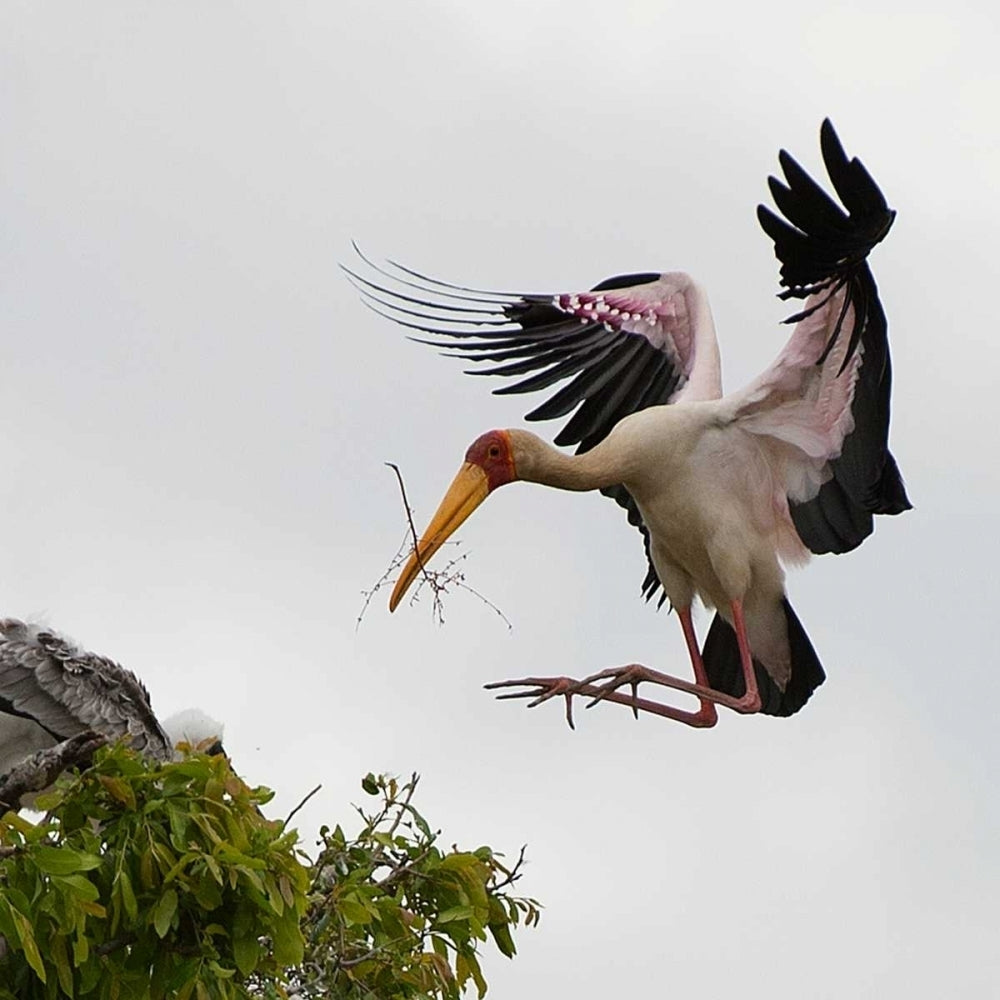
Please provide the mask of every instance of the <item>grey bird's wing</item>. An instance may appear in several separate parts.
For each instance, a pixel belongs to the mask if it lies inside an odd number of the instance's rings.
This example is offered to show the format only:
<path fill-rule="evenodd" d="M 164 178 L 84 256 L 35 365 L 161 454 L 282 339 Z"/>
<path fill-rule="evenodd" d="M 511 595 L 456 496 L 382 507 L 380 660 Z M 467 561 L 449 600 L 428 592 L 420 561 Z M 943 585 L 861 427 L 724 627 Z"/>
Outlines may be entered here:
<path fill-rule="evenodd" d="M 108 658 L 83 650 L 64 637 L 43 627 L 13 619 L 2 619 L 0 623 L 0 744 L 6 740 L 5 729 L 14 732 L 13 718 L 31 720 L 58 742 L 90 729 L 113 740 L 125 739 L 136 749 L 157 759 L 169 759 L 172 749 L 168 738 L 152 710 L 148 692 L 134 674 Z"/>

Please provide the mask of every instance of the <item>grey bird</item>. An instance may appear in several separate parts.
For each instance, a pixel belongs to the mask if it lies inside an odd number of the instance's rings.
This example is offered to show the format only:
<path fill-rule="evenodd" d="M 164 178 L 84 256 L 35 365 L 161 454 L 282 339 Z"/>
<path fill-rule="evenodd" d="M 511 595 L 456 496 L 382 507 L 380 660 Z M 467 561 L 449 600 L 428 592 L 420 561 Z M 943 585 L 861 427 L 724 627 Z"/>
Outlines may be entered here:
<path fill-rule="evenodd" d="M 30 754 L 91 730 L 113 741 L 124 740 L 147 756 L 164 762 L 171 759 L 180 740 L 196 746 L 210 739 L 209 753 L 222 753 L 222 725 L 197 710 L 187 710 L 160 722 L 152 709 L 148 691 L 135 674 L 106 657 L 82 649 L 70 639 L 46 627 L 12 618 L 0 619 L 0 776 Z"/>

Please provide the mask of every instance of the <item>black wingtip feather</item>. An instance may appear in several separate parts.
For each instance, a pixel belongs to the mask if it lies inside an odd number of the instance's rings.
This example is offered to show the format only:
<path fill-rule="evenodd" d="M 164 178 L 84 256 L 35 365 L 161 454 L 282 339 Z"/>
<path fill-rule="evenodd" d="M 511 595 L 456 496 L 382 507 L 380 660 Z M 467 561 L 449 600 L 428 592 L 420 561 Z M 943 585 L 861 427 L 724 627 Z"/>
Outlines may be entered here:
<path fill-rule="evenodd" d="M 873 502 L 873 513 L 879 514 L 896 515 L 914 508 L 907 495 L 904 482 L 900 473 L 896 462 L 892 454 L 887 452 L 885 464 Z"/>
<path fill-rule="evenodd" d="M 825 118 L 820 131 L 820 142 L 826 171 L 847 214 L 785 150 L 778 154 L 787 185 L 773 177 L 767 179 L 771 194 L 784 220 L 763 206 L 758 206 L 757 217 L 763 229 L 775 244 L 775 252 L 781 263 L 781 283 L 793 296 L 803 298 L 815 292 L 818 285 L 833 275 L 850 276 L 859 272 L 872 248 L 887 235 L 895 215 L 875 181 L 858 159 L 849 160 L 830 120 Z"/>
<path fill-rule="evenodd" d="M 820 145 L 825 167 L 835 191 L 847 213 L 783 150 L 778 157 L 788 185 L 771 178 L 767 182 L 781 217 L 762 204 L 756 213 L 763 231 L 772 239 L 781 268 L 782 299 L 808 299 L 807 307 L 785 320 L 795 324 L 825 305 L 831 295 L 842 295 L 843 301 L 818 362 L 823 363 L 837 340 L 848 337 L 839 374 L 844 372 L 859 349 L 865 351 L 852 406 L 855 428 L 845 439 L 840 456 L 830 462 L 833 475 L 814 498 L 804 503 L 789 502 L 793 521 L 802 540 L 814 553 L 851 551 L 873 531 L 873 515 L 898 513 L 910 507 L 905 488 L 888 447 L 891 378 L 886 321 L 867 259 L 871 251 L 889 233 L 896 214 L 863 164 L 857 158 L 849 159 L 831 121 L 827 117 L 820 128 Z"/>

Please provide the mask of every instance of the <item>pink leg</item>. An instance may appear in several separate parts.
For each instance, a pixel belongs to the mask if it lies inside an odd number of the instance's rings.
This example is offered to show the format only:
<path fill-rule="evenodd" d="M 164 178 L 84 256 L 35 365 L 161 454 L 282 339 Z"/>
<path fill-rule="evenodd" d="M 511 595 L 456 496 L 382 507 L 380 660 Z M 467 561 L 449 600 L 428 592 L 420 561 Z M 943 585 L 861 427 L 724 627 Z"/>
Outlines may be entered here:
<path fill-rule="evenodd" d="M 710 688 L 709 682 L 702 658 L 692 620 L 690 607 L 678 609 L 678 614 L 697 684 L 706 688 Z M 712 726 L 718 721 L 714 703 L 702 697 L 699 710 L 695 717 L 704 717 L 706 726 Z"/>
<path fill-rule="evenodd" d="M 658 684 L 691 694 L 702 700 L 727 707 L 743 714 L 751 714 L 759 711 L 761 703 L 745 626 L 742 601 L 732 601 L 733 619 L 745 682 L 745 693 L 740 698 L 718 691 L 710 686 L 691 623 L 689 609 L 686 616 L 680 611 L 682 626 L 688 646 L 697 683 L 692 683 L 638 664 L 634 664 L 619 668 L 612 668 L 587 677 L 581 682 L 591 687 L 595 681 L 608 679 L 609 683 L 601 686 L 601 690 L 615 690 L 625 683 L 631 684 L 634 690 L 637 683 L 644 681 Z"/>
<path fill-rule="evenodd" d="M 680 619 L 696 679 L 694 683 L 636 664 L 601 671 L 578 682 L 568 678 L 526 678 L 485 685 L 490 689 L 519 686 L 531 686 L 536 690 L 500 695 L 501 699 L 531 697 L 530 708 L 560 694 L 566 699 L 567 720 L 572 728 L 572 696 L 577 695 L 592 696 L 593 700 L 588 707 L 605 700 L 628 705 L 637 713 L 641 710 L 700 728 L 713 727 L 717 720 L 716 703 L 747 715 L 759 711 L 761 703 L 748 640 L 741 601 L 734 601 L 732 605 L 733 617 L 746 688 L 745 694 L 740 699 L 710 687 L 688 608 L 678 610 Z M 694 695 L 702 702 L 697 712 L 686 711 L 637 697 L 638 684 L 644 681 L 662 685 Z M 623 695 L 617 690 L 626 683 L 632 687 L 632 696 Z M 596 686 L 595 681 L 607 682 Z"/>
<path fill-rule="evenodd" d="M 761 703 L 756 675 L 753 665 L 743 612 L 742 601 L 737 600 L 732 603 L 734 623 L 744 676 L 745 684 L 745 694 L 740 700 L 742 707 L 736 710 L 749 714 L 759 712 Z"/>

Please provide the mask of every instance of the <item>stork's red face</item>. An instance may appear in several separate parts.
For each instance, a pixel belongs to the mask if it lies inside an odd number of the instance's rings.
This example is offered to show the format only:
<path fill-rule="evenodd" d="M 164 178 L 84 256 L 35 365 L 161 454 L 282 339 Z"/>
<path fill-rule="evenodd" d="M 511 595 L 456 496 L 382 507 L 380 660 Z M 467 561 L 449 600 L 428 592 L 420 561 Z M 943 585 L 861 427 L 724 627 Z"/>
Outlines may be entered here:
<path fill-rule="evenodd" d="M 516 474 L 509 432 L 505 430 L 491 430 L 480 436 L 468 449 L 465 456 L 465 462 L 481 469 L 486 475 L 489 492 L 516 479 Z"/>
<path fill-rule="evenodd" d="M 433 518 L 417 544 L 395 586 L 389 602 L 390 612 L 395 609 L 420 570 L 455 530 L 462 524 L 493 490 L 517 478 L 509 433 L 504 430 L 494 430 L 481 435 L 468 449 L 464 463 L 453 481 Z"/>

